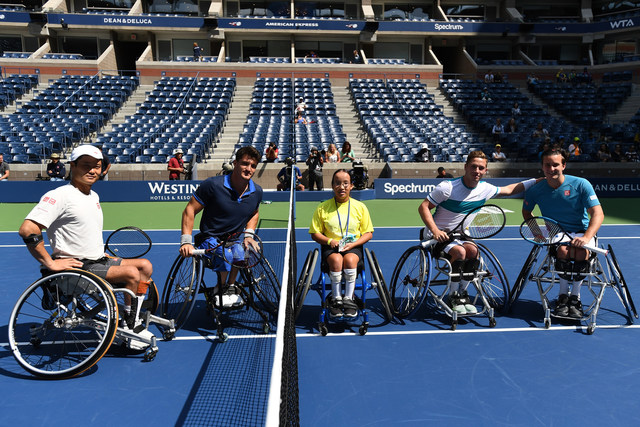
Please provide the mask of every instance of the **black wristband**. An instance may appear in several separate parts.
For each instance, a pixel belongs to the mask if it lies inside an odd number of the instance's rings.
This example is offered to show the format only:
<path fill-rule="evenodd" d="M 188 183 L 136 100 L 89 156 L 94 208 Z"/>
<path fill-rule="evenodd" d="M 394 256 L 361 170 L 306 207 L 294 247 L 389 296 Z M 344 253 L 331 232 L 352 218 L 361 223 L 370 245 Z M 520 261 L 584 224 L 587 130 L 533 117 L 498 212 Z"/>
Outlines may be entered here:
<path fill-rule="evenodd" d="M 35 246 L 43 240 L 43 235 L 41 234 L 31 234 L 25 238 L 23 238 L 24 243 L 28 246 Z"/>

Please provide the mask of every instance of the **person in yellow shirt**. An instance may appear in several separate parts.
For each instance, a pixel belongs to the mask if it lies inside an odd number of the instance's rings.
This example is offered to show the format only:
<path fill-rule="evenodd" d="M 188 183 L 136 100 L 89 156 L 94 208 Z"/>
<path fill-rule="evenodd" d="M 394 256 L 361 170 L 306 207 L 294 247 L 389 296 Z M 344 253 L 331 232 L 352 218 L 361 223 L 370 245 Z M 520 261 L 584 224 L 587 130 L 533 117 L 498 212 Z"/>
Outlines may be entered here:
<path fill-rule="evenodd" d="M 334 318 L 344 317 L 353 318 L 357 316 L 357 306 L 353 300 L 358 262 L 363 259 L 363 245 L 372 238 L 373 227 L 367 207 L 361 202 L 350 197 L 350 193 L 353 188 L 351 176 L 347 170 L 339 169 L 334 173 L 331 181 L 334 197 L 320 204 L 314 213 L 309 231 L 312 239 L 321 245 L 321 260 L 328 265 L 332 289 L 332 298 L 330 302 L 330 316 Z M 341 290 L 341 285 L 343 270 L 345 278 L 345 291 L 343 296 Z"/>

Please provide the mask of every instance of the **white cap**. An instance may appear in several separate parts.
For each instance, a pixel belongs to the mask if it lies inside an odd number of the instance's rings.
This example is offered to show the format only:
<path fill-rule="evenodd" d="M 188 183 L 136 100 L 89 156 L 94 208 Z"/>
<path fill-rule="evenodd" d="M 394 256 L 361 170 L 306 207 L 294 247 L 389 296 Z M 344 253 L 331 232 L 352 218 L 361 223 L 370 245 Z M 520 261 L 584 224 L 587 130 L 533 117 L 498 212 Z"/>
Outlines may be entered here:
<path fill-rule="evenodd" d="M 102 151 L 93 145 L 85 144 L 86 145 L 81 145 L 75 148 L 72 152 L 70 157 L 70 161 L 75 161 L 83 155 L 87 155 L 96 159 L 101 160 L 103 159 Z"/>
<path fill-rule="evenodd" d="M 174 155 L 179 154 L 183 154 L 183 150 L 179 148 L 178 148 L 174 150 Z"/>

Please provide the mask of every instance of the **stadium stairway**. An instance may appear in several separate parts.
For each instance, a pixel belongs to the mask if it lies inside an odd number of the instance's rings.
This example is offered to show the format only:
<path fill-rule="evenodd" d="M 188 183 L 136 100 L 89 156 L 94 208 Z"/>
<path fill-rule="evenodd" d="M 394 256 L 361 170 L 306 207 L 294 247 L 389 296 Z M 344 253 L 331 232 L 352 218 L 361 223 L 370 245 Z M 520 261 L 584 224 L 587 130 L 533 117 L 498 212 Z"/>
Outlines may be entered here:
<path fill-rule="evenodd" d="M 463 116 L 457 111 L 449 99 L 445 96 L 442 88 L 438 88 L 437 90 L 430 90 L 427 87 L 427 92 L 434 95 L 434 100 L 437 105 L 441 107 L 444 115 L 453 119 L 454 123 L 462 125 L 468 125 L 465 120 Z"/>
<path fill-rule="evenodd" d="M 40 91 L 44 91 L 49 85 L 48 83 L 39 82 L 37 86 L 30 91 L 26 93 L 18 100 L 6 106 L 4 110 L 2 110 L 2 115 L 7 115 L 15 113 L 17 109 L 24 103 L 31 101 Z"/>
<path fill-rule="evenodd" d="M 357 158 L 365 158 L 365 153 L 370 150 L 365 147 L 366 135 L 362 130 L 362 125 L 359 120 L 358 115 L 349 93 L 348 87 L 342 87 L 336 84 L 332 86 L 332 90 L 336 107 L 336 113 L 339 119 L 347 139 L 351 144 Z M 337 146 L 339 151 L 342 146 Z"/>
<path fill-rule="evenodd" d="M 229 112 L 218 143 L 210 161 L 221 165 L 225 162 L 230 160 L 233 153 L 235 145 L 238 141 L 240 135 L 243 131 L 244 124 L 246 123 L 253 92 L 253 86 L 245 86 L 237 85 L 230 107 Z"/>
<path fill-rule="evenodd" d="M 640 85 L 636 84 L 633 84 L 631 94 L 627 98 L 618 108 L 613 114 L 609 114 L 608 117 L 610 123 L 628 123 L 636 113 L 640 105 Z"/>
<path fill-rule="evenodd" d="M 126 121 L 127 117 L 132 116 L 136 113 L 138 106 L 144 102 L 148 93 L 154 89 L 154 85 L 139 85 L 135 91 L 130 96 L 112 118 L 105 126 L 102 132 L 112 131 L 114 125 L 121 124 Z"/>

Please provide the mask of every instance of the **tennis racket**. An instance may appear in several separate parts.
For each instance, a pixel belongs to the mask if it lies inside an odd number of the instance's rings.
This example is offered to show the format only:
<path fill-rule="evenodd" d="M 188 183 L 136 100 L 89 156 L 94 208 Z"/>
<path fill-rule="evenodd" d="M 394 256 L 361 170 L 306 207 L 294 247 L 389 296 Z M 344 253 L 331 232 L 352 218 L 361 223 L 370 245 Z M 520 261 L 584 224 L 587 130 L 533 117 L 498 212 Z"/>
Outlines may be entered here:
<path fill-rule="evenodd" d="M 218 244 L 214 247 L 206 249 L 197 249 L 193 251 L 193 255 L 202 255 L 212 252 L 217 256 L 221 257 L 225 262 L 235 267 L 242 269 L 249 269 L 261 262 L 263 255 L 263 243 L 256 233 L 236 232 L 218 240 Z"/>
<path fill-rule="evenodd" d="M 506 216 L 502 208 L 496 205 L 488 204 L 476 208 L 467 213 L 459 224 L 453 230 L 448 233 L 451 237 L 456 236 L 461 236 L 472 239 L 485 239 L 493 236 L 499 233 L 504 227 L 506 223 Z M 428 239 L 432 237 L 431 232 L 425 229 L 426 235 Z"/>
<path fill-rule="evenodd" d="M 526 240 L 534 244 L 544 246 L 549 246 L 562 244 L 569 245 L 572 239 L 557 221 L 546 217 L 538 216 L 525 220 L 520 227 L 520 235 Z M 607 250 L 596 246 L 584 245 L 583 248 L 600 254 L 606 255 L 608 252 Z M 565 238 L 570 239 L 564 242 Z"/>
<path fill-rule="evenodd" d="M 150 238 L 144 231 L 137 227 L 131 226 L 126 226 L 116 230 L 109 235 L 105 244 L 105 251 L 114 256 L 125 259 L 138 258 L 148 253 L 152 246 L 152 242 Z"/>

